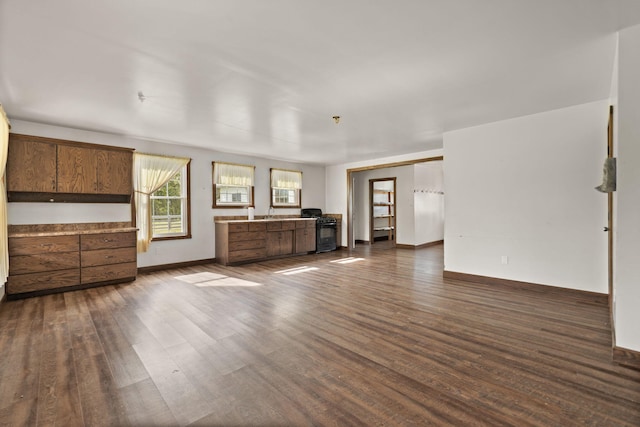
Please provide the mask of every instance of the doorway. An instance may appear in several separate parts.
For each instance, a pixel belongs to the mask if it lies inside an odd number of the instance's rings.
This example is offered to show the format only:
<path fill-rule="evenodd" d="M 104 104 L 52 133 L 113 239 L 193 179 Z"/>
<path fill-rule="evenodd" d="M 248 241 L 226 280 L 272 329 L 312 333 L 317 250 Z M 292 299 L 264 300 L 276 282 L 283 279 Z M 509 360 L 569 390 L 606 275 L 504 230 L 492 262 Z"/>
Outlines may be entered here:
<path fill-rule="evenodd" d="M 417 159 L 355 168 L 351 169 L 347 169 L 347 216 L 346 221 L 347 229 L 346 238 L 347 247 L 350 251 L 356 247 L 356 242 L 362 239 L 360 236 L 367 232 L 368 228 L 364 223 L 369 221 L 369 213 L 358 208 L 361 198 L 368 198 L 366 187 L 361 193 L 357 190 L 360 185 L 357 178 L 362 178 L 362 175 L 372 171 L 379 171 L 382 169 L 391 168 L 441 161 L 443 160 L 443 156 L 436 156 L 434 157 Z M 397 248 L 397 228 L 394 235 Z M 396 225 L 398 223 L 397 212 L 395 214 Z M 396 185 L 396 193 L 398 189 Z"/>
<path fill-rule="evenodd" d="M 370 226 L 369 233 L 369 241 L 372 245 L 377 241 L 386 241 L 390 246 L 395 246 L 396 234 L 396 177 L 389 178 L 369 179 L 369 222 Z"/>

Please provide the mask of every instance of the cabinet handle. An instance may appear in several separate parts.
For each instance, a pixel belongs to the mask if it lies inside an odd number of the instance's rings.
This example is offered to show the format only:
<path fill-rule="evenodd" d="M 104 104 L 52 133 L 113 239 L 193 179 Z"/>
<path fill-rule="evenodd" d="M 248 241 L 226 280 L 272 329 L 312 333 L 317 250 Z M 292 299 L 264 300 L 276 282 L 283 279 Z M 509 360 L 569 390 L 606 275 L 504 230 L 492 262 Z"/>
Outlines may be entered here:
<path fill-rule="evenodd" d="M 50 247 L 54 245 L 51 243 L 41 243 L 40 246 L 43 247 Z"/>

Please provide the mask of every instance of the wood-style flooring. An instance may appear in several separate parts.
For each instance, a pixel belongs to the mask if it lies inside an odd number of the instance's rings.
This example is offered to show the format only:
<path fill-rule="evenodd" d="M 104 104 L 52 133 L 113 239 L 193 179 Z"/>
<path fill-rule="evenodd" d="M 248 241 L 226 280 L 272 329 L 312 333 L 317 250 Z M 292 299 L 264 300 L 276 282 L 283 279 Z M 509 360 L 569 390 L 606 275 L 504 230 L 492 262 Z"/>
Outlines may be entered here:
<path fill-rule="evenodd" d="M 146 426 L 183 425 L 206 426 L 414 426 L 435 425 L 468 426 L 640 426 L 640 371 L 612 364 L 609 319 L 605 297 L 540 286 L 515 288 L 443 280 L 442 246 L 415 250 L 378 248 L 374 246 L 232 267 L 210 265 L 142 274 L 136 282 L 3 303 L 0 307 L 0 426 Z"/>

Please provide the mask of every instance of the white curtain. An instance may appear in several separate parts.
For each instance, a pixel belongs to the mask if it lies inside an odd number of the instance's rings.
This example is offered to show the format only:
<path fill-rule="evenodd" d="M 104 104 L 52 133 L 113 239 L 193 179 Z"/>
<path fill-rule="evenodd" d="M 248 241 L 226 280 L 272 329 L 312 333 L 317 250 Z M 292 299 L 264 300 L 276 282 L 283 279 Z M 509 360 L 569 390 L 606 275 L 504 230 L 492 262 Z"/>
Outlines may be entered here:
<path fill-rule="evenodd" d="M 9 271 L 8 240 L 7 205 L 5 183 L 5 174 L 8 150 L 9 132 L 10 127 L 8 119 L 2 106 L 0 103 L 0 285 L 4 284 L 7 279 Z"/>
<path fill-rule="evenodd" d="M 213 173 L 213 180 L 214 184 L 221 185 L 248 186 L 254 186 L 254 175 L 255 167 L 253 166 L 234 164 L 228 163 L 214 162 Z"/>
<path fill-rule="evenodd" d="M 293 171 L 278 169 L 271 169 L 271 187 L 275 188 L 288 189 L 294 189 L 298 190 L 302 188 L 302 172 L 298 171 Z"/>
<path fill-rule="evenodd" d="M 168 181 L 189 162 L 190 158 L 183 158 L 153 155 L 140 153 L 134 153 L 134 185 L 135 197 L 137 236 L 137 249 L 138 253 L 147 252 L 152 236 L 152 232 L 151 217 L 152 217 L 150 196 Z"/>

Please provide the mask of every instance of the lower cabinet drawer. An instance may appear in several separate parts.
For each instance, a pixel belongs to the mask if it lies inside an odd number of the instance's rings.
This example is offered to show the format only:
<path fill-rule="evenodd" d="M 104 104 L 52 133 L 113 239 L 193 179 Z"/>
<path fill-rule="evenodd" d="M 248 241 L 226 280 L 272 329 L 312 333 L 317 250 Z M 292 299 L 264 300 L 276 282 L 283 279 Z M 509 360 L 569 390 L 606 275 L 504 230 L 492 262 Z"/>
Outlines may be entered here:
<path fill-rule="evenodd" d="M 127 263 L 136 262 L 137 255 L 135 246 L 130 248 L 104 249 L 100 250 L 84 251 L 81 253 L 82 267 L 88 267 L 104 265 Z"/>
<path fill-rule="evenodd" d="M 71 269 L 80 267 L 80 257 L 78 252 L 56 253 L 46 253 L 30 255 L 24 255 L 10 256 L 10 275 L 16 275 L 40 272 Z"/>
<path fill-rule="evenodd" d="M 136 246 L 136 232 L 117 232 L 113 233 L 89 234 L 80 236 L 81 251 L 90 250 L 112 248 L 118 248 Z"/>
<path fill-rule="evenodd" d="M 23 237 L 12 237 L 8 239 L 9 251 L 9 255 L 30 255 L 44 253 L 53 253 L 78 251 L 79 239 L 77 235 L 63 235 L 61 236 L 45 236 Z"/>
<path fill-rule="evenodd" d="M 260 248 L 256 249 L 251 249 L 234 251 L 229 253 L 229 262 L 233 263 L 234 262 L 238 262 L 259 259 L 265 258 L 267 255 L 266 248 Z"/>
<path fill-rule="evenodd" d="M 7 286 L 7 294 L 11 295 L 29 292 L 54 289 L 77 285 L 80 283 L 80 269 L 77 268 L 73 269 L 43 272 L 39 273 L 23 274 L 13 276 L 9 276 Z"/>
<path fill-rule="evenodd" d="M 83 267 L 81 270 L 81 283 L 84 284 L 95 283 L 135 277 L 137 273 L 137 262 L 131 262 L 129 263 L 115 264 L 90 267 Z"/>
<path fill-rule="evenodd" d="M 228 248 L 229 252 L 233 252 L 242 250 L 251 249 L 256 249 L 263 248 L 266 246 L 264 238 L 260 240 L 252 240 L 234 241 L 230 241 Z"/>

